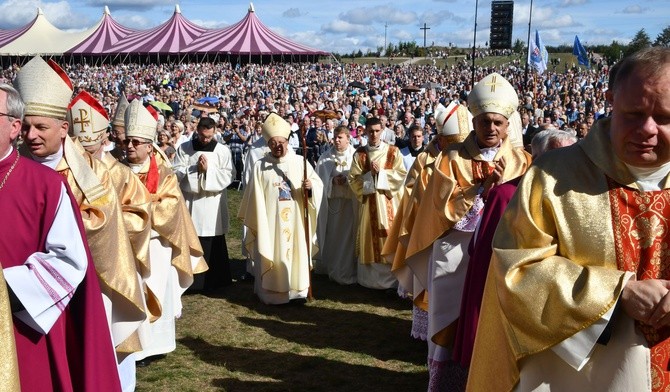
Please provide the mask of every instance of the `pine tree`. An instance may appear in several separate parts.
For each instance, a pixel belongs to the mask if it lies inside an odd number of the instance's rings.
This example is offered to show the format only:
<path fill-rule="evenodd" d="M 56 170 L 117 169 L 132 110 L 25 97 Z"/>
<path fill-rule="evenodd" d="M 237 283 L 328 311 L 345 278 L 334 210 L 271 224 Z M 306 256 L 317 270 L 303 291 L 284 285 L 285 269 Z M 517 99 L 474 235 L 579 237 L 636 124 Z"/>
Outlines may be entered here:
<path fill-rule="evenodd" d="M 633 38 L 627 47 L 625 51 L 626 56 L 636 52 L 641 49 L 647 48 L 651 46 L 651 41 L 649 36 L 646 32 L 644 28 L 639 30 Z"/>
<path fill-rule="evenodd" d="M 668 26 L 658 35 L 653 45 L 654 46 L 670 47 L 670 26 Z"/>

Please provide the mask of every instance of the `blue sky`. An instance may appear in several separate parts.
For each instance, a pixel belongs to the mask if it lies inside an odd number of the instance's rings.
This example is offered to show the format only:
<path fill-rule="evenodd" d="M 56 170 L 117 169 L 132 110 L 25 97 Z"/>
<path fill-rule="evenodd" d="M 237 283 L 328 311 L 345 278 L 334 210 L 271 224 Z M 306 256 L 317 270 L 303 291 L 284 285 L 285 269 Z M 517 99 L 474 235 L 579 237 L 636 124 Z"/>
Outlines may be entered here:
<path fill-rule="evenodd" d="M 473 35 L 475 0 L 396 0 L 392 1 L 328 0 L 257 0 L 254 4 L 257 16 L 268 26 L 283 36 L 313 47 L 333 52 L 346 53 L 360 49 L 364 51 L 384 45 L 386 32 L 386 42 L 413 41 L 423 45 L 423 33 L 420 29 L 425 22 L 430 29 L 427 33 L 427 44 L 467 46 L 471 44 Z M 155 26 L 169 19 L 178 3 L 183 15 L 194 23 L 207 27 L 224 27 L 235 23 L 245 16 L 249 5 L 248 1 L 226 0 L 185 0 L 178 2 L 171 0 L 69 0 L 53 1 L 31 0 L 0 0 L 0 29 L 18 28 L 34 18 L 38 7 L 42 8 L 48 20 L 61 29 L 82 30 L 95 24 L 101 16 L 106 4 L 115 20 L 128 27 L 147 28 Z M 664 28 L 670 25 L 670 1 L 666 0 L 564 0 L 548 1 L 534 0 L 531 30 L 538 29 L 546 45 L 571 44 L 577 34 L 584 45 L 618 41 L 626 44 L 640 28 L 644 28 L 653 41 Z M 527 40 L 530 1 L 515 1 L 513 39 Z M 482 46 L 489 38 L 490 14 L 491 1 L 481 0 L 478 6 L 477 43 Z"/>

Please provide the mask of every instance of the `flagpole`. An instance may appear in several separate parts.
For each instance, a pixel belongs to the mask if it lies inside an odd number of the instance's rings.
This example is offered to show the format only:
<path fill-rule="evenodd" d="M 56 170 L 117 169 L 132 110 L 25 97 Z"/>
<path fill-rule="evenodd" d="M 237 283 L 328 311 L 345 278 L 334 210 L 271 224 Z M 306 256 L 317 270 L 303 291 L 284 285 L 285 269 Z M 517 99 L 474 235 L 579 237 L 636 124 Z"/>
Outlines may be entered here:
<path fill-rule="evenodd" d="M 524 88 L 524 92 L 526 92 L 528 88 L 527 84 L 528 84 L 529 63 L 530 53 L 530 42 L 531 30 L 532 14 L 532 10 L 533 0 L 531 0 L 530 3 L 529 22 L 528 26 L 527 49 L 527 56 L 525 69 Z"/>
<path fill-rule="evenodd" d="M 471 85 L 470 89 L 471 91 L 474 86 L 475 82 L 475 56 L 476 40 L 477 18 L 478 4 L 478 0 L 476 0 L 475 18 L 474 29 L 473 47 L 472 50 L 472 70 Z"/>

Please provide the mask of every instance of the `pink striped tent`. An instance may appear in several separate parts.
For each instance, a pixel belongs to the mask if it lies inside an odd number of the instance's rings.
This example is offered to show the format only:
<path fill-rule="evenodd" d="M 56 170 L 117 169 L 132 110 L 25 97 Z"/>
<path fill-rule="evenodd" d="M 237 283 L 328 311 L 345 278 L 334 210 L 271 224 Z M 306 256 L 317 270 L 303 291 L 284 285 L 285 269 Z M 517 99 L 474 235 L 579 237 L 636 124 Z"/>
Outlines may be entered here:
<path fill-rule="evenodd" d="M 137 30 L 125 27 L 114 20 L 111 15 L 108 6 L 104 7 L 103 18 L 97 30 L 95 31 L 83 41 L 67 51 L 68 54 L 97 54 L 104 53 L 106 49 L 111 48 L 121 40 L 129 35 L 137 32 Z"/>
<path fill-rule="evenodd" d="M 123 53 L 130 54 L 171 54 L 184 53 L 187 46 L 196 38 L 209 30 L 205 28 L 195 25 L 183 16 L 178 5 L 176 5 L 174 14 L 169 20 L 154 28 L 136 32 L 125 37 L 115 44 L 103 49 L 100 53 L 115 54 Z"/>
<path fill-rule="evenodd" d="M 226 28 L 207 31 L 188 45 L 183 52 L 203 54 L 208 53 L 215 53 L 241 55 L 306 55 L 311 56 L 328 55 L 329 53 L 296 43 L 277 34 L 264 25 L 256 15 L 252 3 L 247 14 L 242 20 L 235 24 Z"/>
<path fill-rule="evenodd" d="M 0 30 L 0 47 L 4 46 L 18 37 L 22 35 L 31 28 L 36 21 L 39 15 L 39 14 L 26 25 L 22 27 L 16 29 L 8 30 Z"/>

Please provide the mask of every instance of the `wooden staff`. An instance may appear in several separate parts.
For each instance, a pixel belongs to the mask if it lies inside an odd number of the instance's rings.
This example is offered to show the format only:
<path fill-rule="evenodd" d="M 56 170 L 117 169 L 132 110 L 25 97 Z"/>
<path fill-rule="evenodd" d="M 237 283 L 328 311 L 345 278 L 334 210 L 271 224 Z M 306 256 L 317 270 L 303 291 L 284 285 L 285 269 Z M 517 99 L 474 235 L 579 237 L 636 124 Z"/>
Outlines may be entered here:
<path fill-rule="evenodd" d="M 301 135 L 301 142 L 303 153 L 303 183 L 302 187 L 303 193 L 303 219 L 305 242 L 307 251 L 308 263 L 308 300 L 312 302 L 313 298 L 312 289 L 311 270 L 310 266 L 311 262 L 311 253 L 309 227 L 309 191 L 305 188 L 304 184 L 307 179 L 307 154 L 308 152 L 306 142 L 306 134 L 307 130 L 303 120 L 300 125 Z"/>

